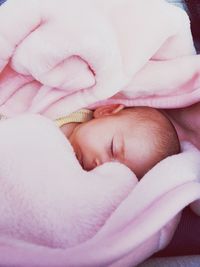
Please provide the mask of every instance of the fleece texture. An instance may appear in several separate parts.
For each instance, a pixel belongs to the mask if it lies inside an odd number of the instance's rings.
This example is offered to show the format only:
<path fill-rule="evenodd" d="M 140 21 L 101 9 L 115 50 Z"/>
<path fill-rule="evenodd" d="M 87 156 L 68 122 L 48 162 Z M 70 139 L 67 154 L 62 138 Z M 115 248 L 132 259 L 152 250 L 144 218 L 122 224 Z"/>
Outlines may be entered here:
<path fill-rule="evenodd" d="M 7 0 L 0 9 L 0 112 L 10 118 L 0 123 L 0 197 L 1 201 L 0 216 L 0 266 L 33 267 L 31 266 L 74 267 L 122 267 L 135 266 L 155 252 L 163 248 L 170 242 L 180 218 L 182 209 L 191 203 L 193 210 L 200 215 L 200 152 L 191 143 L 181 142 L 182 153 L 163 160 L 151 170 L 138 182 L 137 178 L 127 167 L 117 163 L 107 163 L 90 172 L 85 172 L 76 160 L 73 149 L 52 120 L 84 107 L 94 108 L 102 104 L 121 103 L 127 106 L 150 106 L 158 108 L 183 108 L 200 101 L 200 81 L 199 77 L 200 57 L 195 51 L 191 34 L 189 18 L 184 11 L 162 0 L 141 1 L 123 0 L 42 0 Z M 198 113 L 187 121 L 192 125 L 198 121 Z"/>
<path fill-rule="evenodd" d="M 69 142 L 52 121 L 39 115 L 25 115 L 0 122 L 0 147 L 1 151 L 0 182 L 0 198 L 1 202 L 0 217 L 0 266 L 91 266 L 132 266 L 137 264 L 153 253 L 161 249 L 168 244 L 172 237 L 180 218 L 180 212 L 187 205 L 200 198 L 200 182 L 199 178 L 200 166 L 200 152 L 187 142 L 182 144 L 182 153 L 167 158 L 159 163 L 138 182 L 136 176 L 125 166 L 119 163 L 106 163 L 89 172 L 84 171 L 79 164 Z"/>

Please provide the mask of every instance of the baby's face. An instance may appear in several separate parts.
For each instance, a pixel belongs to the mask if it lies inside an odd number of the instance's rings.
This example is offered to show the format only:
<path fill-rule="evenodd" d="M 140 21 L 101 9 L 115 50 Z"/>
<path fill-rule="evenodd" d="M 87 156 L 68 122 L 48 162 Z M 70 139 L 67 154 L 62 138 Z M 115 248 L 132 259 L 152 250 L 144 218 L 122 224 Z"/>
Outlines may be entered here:
<path fill-rule="evenodd" d="M 77 126 L 69 138 L 69 140 L 73 147 L 79 161 L 83 168 L 88 171 L 106 162 L 114 161 L 118 161 L 128 166 L 138 177 L 142 177 L 155 163 L 155 159 L 152 157 L 151 148 L 152 143 L 146 132 L 139 131 L 135 122 L 134 119 L 125 113 L 121 115 L 117 114 L 94 119 L 86 123 L 81 124 Z"/>

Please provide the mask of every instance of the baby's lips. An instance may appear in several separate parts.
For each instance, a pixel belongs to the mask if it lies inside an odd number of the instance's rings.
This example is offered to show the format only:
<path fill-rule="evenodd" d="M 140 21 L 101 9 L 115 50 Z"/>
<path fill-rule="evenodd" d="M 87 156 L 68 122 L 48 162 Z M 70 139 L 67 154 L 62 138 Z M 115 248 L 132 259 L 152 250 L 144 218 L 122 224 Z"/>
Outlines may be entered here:
<path fill-rule="evenodd" d="M 95 168 L 96 166 L 95 162 L 94 165 L 92 162 L 90 165 L 90 162 L 85 160 L 82 154 L 78 148 L 76 151 L 76 156 L 80 164 L 84 170 L 89 171 Z"/>
<path fill-rule="evenodd" d="M 83 159 L 80 152 L 78 150 L 75 154 L 76 157 L 83 169 L 84 169 Z"/>
<path fill-rule="evenodd" d="M 91 162 L 87 162 L 83 159 L 82 158 L 81 164 L 84 170 L 89 171 L 93 170 L 96 166 L 97 167 L 98 166 L 94 163 L 96 162 L 89 163 Z"/>
<path fill-rule="evenodd" d="M 78 161 L 81 162 L 80 160 L 80 156 L 76 153 L 75 155 Z"/>

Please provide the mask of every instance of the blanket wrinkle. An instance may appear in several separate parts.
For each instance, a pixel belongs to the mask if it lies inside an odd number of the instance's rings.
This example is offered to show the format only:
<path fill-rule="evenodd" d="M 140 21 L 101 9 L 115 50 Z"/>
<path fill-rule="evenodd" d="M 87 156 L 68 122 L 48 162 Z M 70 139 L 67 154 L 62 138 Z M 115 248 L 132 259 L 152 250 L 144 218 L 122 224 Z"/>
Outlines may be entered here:
<path fill-rule="evenodd" d="M 2 188 L 2 194 L 1 198 L 4 203 L 3 207 L 7 210 L 8 217 L 4 216 L 1 220 L 1 225 L 7 224 L 7 235 L 25 239 L 33 237 L 34 243 L 46 245 L 58 246 L 69 246 L 81 242 L 85 237 L 92 234 L 101 226 L 105 219 L 116 207 L 117 202 L 122 200 L 131 189 L 134 182 L 134 178 L 132 173 L 124 167 L 118 167 L 119 164 L 114 164 L 117 171 L 126 177 L 124 178 L 111 178 L 109 174 L 109 167 L 103 166 L 101 170 L 95 170 L 95 174 L 87 174 L 88 178 L 83 186 L 82 181 L 86 176 L 75 159 L 74 152 L 72 155 L 72 159 L 66 163 L 66 158 L 67 152 L 65 151 L 68 145 L 64 137 L 53 124 L 49 128 L 48 124 L 35 130 L 35 123 L 40 123 L 40 119 L 29 118 L 16 120 L 20 127 L 15 127 L 15 134 L 19 136 L 16 140 L 10 142 L 9 146 L 1 143 L 1 148 L 7 151 L 4 155 L 4 167 L 1 168 L 1 172 L 6 174 L 7 180 L 1 178 Z M 39 155 L 34 143 L 41 140 L 45 137 L 49 142 L 46 149 L 44 139 L 40 154 L 43 159 L 44 155 L 43 150 L 52 155 L 55 147 L 48 138 L 52 138 L 52 133 L 46 138 L 46 131 L 52 127 L 61 140 L 63 144 L 62 150 L 63 156 L 59 153 L 52 157 L 48 157 L 48 161 L 56 162 L 55 159 L 62 159 L 63 164 L 62 168 L 54 163 L 51 169 L 49 166 L 46 171 L 39 160 Z M 62 172 L 68 165 L 71 166 L 71 175 L 77 177 L 75 181 L 70 181 L 67 189 L 65 185 L 66 182 Z M 3 129 L 11 127 L 12 119 L 1 123 L 1 135 L 2 139 L 5 133 Z M 20 151 L 23 156 L 17 162 L 11 151 Z M 70 240 L 66 231 L 70 232 L 74 224 L 74 235 L 70 235 Z M 31 176 L 35 179 L 27 180 L 26 178 L 32 167 Z M 65 205 L 61 208 L 62 203 L 71 199 L 70 205 Z M 59 168 L 57 174 L 60 178 L 55 182 L 55 170 Z M 26 130 L 26 139 L 21 134 L 22 129 Z M 17 213 L 11 211 L 14 201 Z M 33 162 L 32 154 L 37 155 L 37 161 Z M 97 197 L 93 209 L 90 203 Z M 14 182 L 13 179 L 14 172 L 17 176 L 18 180 Z M 11 192 L 9 198 L 4 199 L 7 192 Z M 68 228 L 64 227 L 66 219 L 68 222 Z M 76 203 L 76 199 L 79 194 L 80 201 Z M 34 135 L 34 138 L 29 137 L 31 131 Z M 29 142 L 34 144 L 33 147 L 28 146 Z M 16 187 L 12 193 L 9 188 Z M 69 146 L 69 155 L 73 152 Z M 17 167 L 25 165 L 22 170 Z M 21 125 L 28 120 L 26 126 Z M 113 179 L 117 181 L 113 185 Z M 83 174 L 79 176 L 80 170 Z M 94 189 L 94 185 L 99 186 Z M 59 224 L 63 220 L 63 225 Z M 31 155 L 28 150 L 31 149 Z M 6 172 L 8 167 L 9 173 Z M 37 195 L 36 199 L 33 195 Z M 41 205 L 41 209 L 37 208 Z M 79 216 L 75 216 L 78 212 Z M 95 213 L 98 209 L 98 214 Z M 65 229 L 65 234 L 62 230 Z M 42 210 L 46 213 L 41 212 Z"/>
<path fill-rule="evenodd" d="M 168 245 L 173 237 L 174 233 L 176 229 L 176 225 L 177 227 L 181 219 L 181 216 L 182 212 L 179 212 L 171 221 L 162 228 L 160 232 L 160 236 L 157 250 L 161 250 L 165 248 L 166 246 L 166 239 Z"/>
<path fill-rule="evenodd" d="M 187 143 L 183 144 L 183 153 L 168 158 L 153 169 L 138 183 L 131 172 L 121 164 L 114 163 L 115 169 L 110 162 L 100 166 L 92 172 L 86 172 L 82 171 L 68 142 L 52 122 L 39 116 L 28 115 L 3 121 L 0 125 L 0 146 L 3 153 L 0 161 L 5 163 L 1 166 L 1 199 L 2 207 L 11 209 L 11 212 L 6 212 L 6 218 L 2 209 L 1 220 L 1 229 L 13 229 L 10 233 L 6 231 L 2 235 L 3 248 L 7 247 L 10 252 L 0 257 L 0 262 L 13 261 L 9 256 L 13 248 L 16 255 L 13 259 L 18 262 L 20 266 L 38 266 L 39 261 L 44 266 L 58 266 L 53 264 L 52 258 L 59 258 L 60 266 L 65 266 L 67 261 L 69 266 L 107 266 L 132 252 L 151 237 L 157 236 L 158 232 L 180 212 L 185 205 L 200 197 L 200 189 L 197 176 L 200 172 L 199 151 Z M 19 192 L 21 197 L 5 198 L 6 186 L 13 185 L 13 181 L 15 185 L 15 192 Z M 134 210 L 138 210 L 139 206 L 133 203 L 139 203 L 140 195 L 145 195 L 144 203 L 151 204 L 151 208 L 143 209 L 141 204 L 141 210 L 135 214 Z M 175 177 L 179 185 L 174 184 L 171 190 L 164 192 L 158 201 L 154 201 L 160 193 L 158 188 L 171 186 Z M 11 135 L 15 128 L 15 138 L 11 139 L 9 146 L 5 144 L 5 138 Z M 20 151 L 24 157 L 15 158 L 11 151 Z M 157 242 L 156 246 L 147 248 L 148 254 L 160 247 Z M 24 255 L 22 264 L 17 255 L 22 248 Z M 66 243 L 64 231 L 69 227 L 69 234 L 66 237 L 72 240 Z M 17 167 L 21 165 L 22 161 L 24 166 L 23 170 L 18 170 L 19 175 L 16 175 Z M 163 240 L 163 247 L 167 242 L 171 229 Z M 152 200 L 147 194 L 146 187 L 151 191 Z M 35 263 L 30 263 L 30 258 L 36 255 Z M 101 228 L 94 234 L 94 225 Z M 166 178 L 160 179 L 160 173 L 166 174 Z M 30 204 L 27 214 L 26 203 L 27 199 Z M 78 235 L 78 244 L 73 242 L 76 235 Z M 72 181 L 69 176 L 70 167 L 73 177 Z M 50 250 L 53 243 L 57 250 Z M 72 155 L 66 160 L 66 152 Z M 100 213 L 105 223 L 101 224 Z M 92 236 L 87 226 L 92 227 Z M 105 183 L 103 189 L 99 189 L 101 184 Z M 98 201 L 103 202 L 105 206 L 99 205 Z M 36 157 L 37 155 L 38 161 L 30 161 Z M 139 258 L 147 254 L 143 251 Z M 18 214 L 24 214 L 24 216 L 17 218 Z M 104 208 L 110 207 L 111 213 Z M 157 191 L 153 194 L 153 190 L 157 186 Z M 22 240 L 22 246 L 16 240 Z M 155 187 L 148 187 L 155 182 Z M 95 210 L 91 213 L 90 205 Z M 65 188 L 66 178 L 69 182 Z M 54 179 L 56 171 L 58 179 Z M 110 202 L 109 206 L 107 200 L 109 196 Z M 87 238 L 81 236 L 87 233 Z M 19 202 L 22 197 L 23 205 Z M 54 238 L 51 233 L 57 234 Z M 86 197 L 89 201 L 84 203 Z M 106 222 L 104 215 L 108 216 Z M 149 227 L 145 225 L 148 220 Z M 32 154 L 27 154 L 30 149 Z M 182 163 L 184 168 L 179 168 Z M 114 172 L 119 175 L 114 177 Z M 175 229 L 176 223 L 172 223 Z M 56 225 L 53 231 L 52 225 Z M 82 174 L 79 179 L 78 173 Z M 180 183 L 182 179 L 186 182 Z M 164 180 L 166 186 L 162 185 Z M 68 249 L 64 248 L 68 244 Z M 173 177 L 172 174 L 178 174 Z M 17 207 L 16 211 L 12 212 Z"/>
<path fill-rule="evenodd" d="M 174 109 L 169 115 L 181 127 L 183 116 L 188 125 L 198 125 L 198 108 L 193 110 L 189 117 L 185 113 L 179 117 L 177 108 L 183 109 L 200 101 L 200 80 L 199 76 L 200 56 L 196 54 L 191 34 L 189 18 L 184 11 L 162 0 L 141 1 L 123 0 L 57 0 L 28 0 L 7 0 L 0 9 L 0 113 L 10 118 L 0 122 L 0 203 L 0 266 L 37 267 L 62 267 L 122 267 L 135 266 L 169 243 L 179 222 L 182 209 L 189 204 L 195 213 L 200 214 L 200 152 L 195 146 L 183 140 L 188 140 L 198 146 L 199 140 L 192 142 L 191 133 L 187 128 L 181 138 L 182 153 L 167 158 L 156 165 L 139 181 L 133 172 L 122 164 L 115 162 L 106 163 L 89 172 L 83 170 L 76 158 L 72 146 L 52 121 L 84 107 L 94 108 L 104 104 L 120 103 L 126 106 L 148 106 L 165 109 Z"/>
<path fill-rule="evenodd" d="M 169 66 L 163 66 L 162 73 L 166 73 L 178 65 L 173 60 L 177 58 L 186 57 L 185 62 L 191 63 L 190 55 L 195 53 L 190 30 L 190 23 L 188 17 L 184 11 L 167 3 L 163 0 L 154 0 L 154 5 L 143 0 L 138 3 L 128 0 L 124 2 L 112 0 L 109 4 L 104 1 L 92 1 L 88 0 L 83 3 L 79 0 L 73 2 L 60 0 L 60 5 L 56 4 L 53 0 L 49 1 L 45 0 L 42 5 L 38 0 L 28 2 L 21 0 L 22 10 L 15 9 L 15 0 L 9 0 L 0 9 L 0 36 L 6 36 L 8 42 L 12 47 L 11 51 L 6 53 L 2 50 L 2 54 L 7 56 L 7 61 L 10 60 L 12 68 L 24 75 L 29 75 L 46 86 L 53 87 L 56 91 L 64 90 L 66 94 L 45 102 L 45 99 L 37 99 L 31 107 L 27 104 L 27 110 L 31 112 L 40 113 L 54 119 L 65 115 L 76 110 L 112 96 L 123 89 L 129 87 L 128 91 L 133 92 L 132 97 L 128 96 L 125 101 L 127 105 L 135 105 L 134 100 L 141 88 L 130 84 L 134 77 L 151 59 L 157 62 L 169 61 Z M 172 103 L 165 106 L 164 101 L 160 104 L 149 102 L 147 97 L 141 104 L 154 106 L 171 107 L 180 106 L 183 100 Z M 159 100 L 159 95 L 166 90 L 167 78 L 159 79 L 155 95 Z M 20 18 L 20 23 L 25 26 L 15 29 L 15 34 L 12 34 L 16 18 Z M 185 77 L 182 70 L 176 69 L 177 77 Z M 151 97 L 152 93 L 149 89 L 146 95 Z M 119 20 L 122 15 L 126 16 L 126 20 Z M 8 20 L 11 12 L 13 15 L 12 20 Z M 24 22 L 29 15 L 29 24 Z M 151 70 L 150 73 L 156 75 L 156 70 Z M 177 84 L 173 90 L 177 91 Z M 2 49 L 8 46 L 3 44 Z M 26 10 L 26 16 L 22 9 Z M 90 24 L 93 20 L 96 24 Z M 73 24 L 73 31 L 70 29 Z M 197 72 L 196 67 L 193 73 Z M 145 18 L 145 24 L 142 18 Z M 188 64 L 180 64 L 183 66 Z"/>

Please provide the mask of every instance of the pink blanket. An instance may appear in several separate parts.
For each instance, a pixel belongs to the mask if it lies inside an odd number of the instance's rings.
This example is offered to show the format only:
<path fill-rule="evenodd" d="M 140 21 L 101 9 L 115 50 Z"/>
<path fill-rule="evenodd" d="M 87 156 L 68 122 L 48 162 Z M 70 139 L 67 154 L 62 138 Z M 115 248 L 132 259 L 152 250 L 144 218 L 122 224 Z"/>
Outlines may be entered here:
<path fill-rule="evenodd" d="M 126 167 L 117 163 L 107 163 L 90 172 L 84 172 L 76 160 L 72 149 L 68 142 L 52 122 L 46 118 L 30 113 L 38 113 L 53 119 L 89 105 L 93 107 L 107 103 L 122 103 L 128 106 L 137 105 L 146 105 L 161 108 L 172 108 L 185 107 L 200 101 L 199 78 L 200 57 L 195 54 L 188 17 L 184 11 L 161 0 L 141 1 L 121 0 L 56 0 L 8 0 L 0 9 L 0 112 L 12 118 L 0 123 L 0 147 L 1 151 L 0 182 L 1 201 L 0 216 L 0 266 L 66 266 L 70 267 L 121 266 L 134 266 L 168 244 L 178 223 L 181 210 L 187 205 L 200 198 L 200 152 L 191 144 L 182 142 L 182 153 L 168 158 L 159 163 L 138 182 L 134 174 Z M 171 111 L 170 115 L 175 122 L 181 140 L 189 140 L 200 148 L 199 138 L 187 137 L 187 127 L 182 127 L 177 118 L 190 124 L 198 125 L 198 109 L 188 115 L 177 117 L 177 111 Z M 191 206 L 200 215 L 200 206 L 197 200 Z M 24 113 L 30 114 L 22 116 L 15 116 Z"/>
<path fill-rule="evenodd" d="M 184 11 L 161 0 L 146 1 L 116 0 L 89 0 L 85 1 L 77 0 L 73 1 L 67 0 L 45 0 L 41 1 L 37 0 L 8 0 L 0 9 L 0 69 L 5 68 L 0 80 L 0 101 L 1 107 L 0 112 L 6 113 L 11 116 L 25 111 L 41 113 L 51 118 L 57 117 L 107 98 L 117 94 L 117 99 L 129 105 L 149 105 L 157 107 L 181 107 L 199 101 L 199 81 L 198 76 L 200 58 L 196 56 L 190 31 L 190 25 L 188 17 Z"/>
<path fill-rule="evenodd" d="M 188 143 L 183 143 L 181 154 L 169 157 L 158 164 L 138 182 L 134 174 L 126 167 L 119 163 L 107 163 L 89 172 L 84 171 L 77 161 L 71 146 L 59 129 L 49 120 L 38 115 L 25 115 L 17 118 L 9 119 L 0 123 L 0 163 L 0 198 L 1 202 L 0 217 L 0 266 L 78 266 L 134 266 L 153 253 L 163 248 L 170 240 L 177 226 L 182 208 L 200 197 L 200 182 L 199 178 L 200 168 L 200 152 Z"/>

